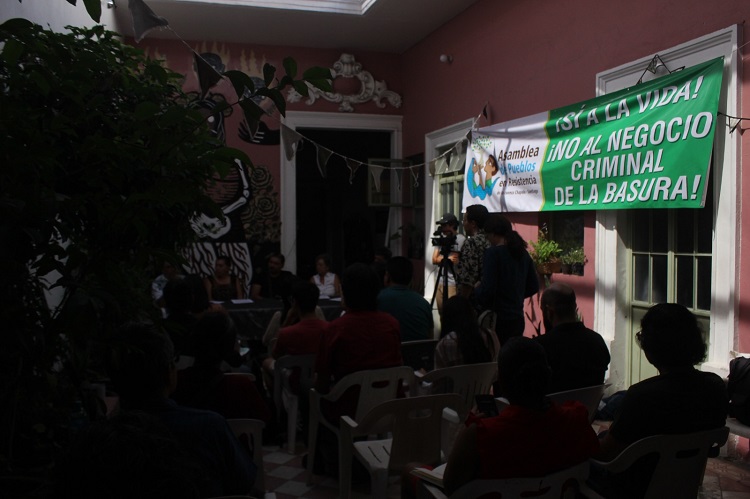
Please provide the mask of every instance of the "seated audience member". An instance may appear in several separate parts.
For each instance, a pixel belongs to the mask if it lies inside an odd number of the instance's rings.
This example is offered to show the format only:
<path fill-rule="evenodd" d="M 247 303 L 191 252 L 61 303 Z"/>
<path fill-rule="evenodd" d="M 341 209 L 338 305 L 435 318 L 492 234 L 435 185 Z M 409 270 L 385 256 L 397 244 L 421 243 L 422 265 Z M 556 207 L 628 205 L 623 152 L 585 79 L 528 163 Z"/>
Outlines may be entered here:
<path fill-rule="evenodd" d="M 119 414 L 107 420 L 97 421 L 78 433 L 70 446 L 56 462 L 52 472 L 53 492 L 52 497 L 90 499 L 108 498 L 113 499 L 179 499 L 200 497 L 198 487 L 206 478 L 202 476 L 203 470 L 189 456 L 157 417 L 141 411 L 132 411 Z"/>
<path fill-rule="evenodd" d="M 265 298 L 278 299 L 284 300 L 286 306 L 288 305 L 291 292 L 291 286 L 298 278 L 292 273 L 283 269 L 285 258 L 283 254 L 279 253 L 271 253 L 266 260 L 266 269 L 259 269 L 254 273 L 251 290 L 251 299 L 256 300 Z"/>
<path fill-rule="evenodd" d="M 190 457 L 204 473 L 205 478 L 199 486 L 201 497 L 208 497 L 235 494 L 247 494 L 251 489 L 257 469 L 248 452 L 234 435 L 223 417 L 213 412 L 178 406 L 169 396 L 175 387 L 177 375 L 174 363 L 175 355 L 172 343 L 167 335 L 157 330 L 153 325 L 142 323 L 132 323 L 122 328 L 113 338 L 105 360 L 107 370 L 114 388 L 120 399 L 120 407 L 125 411 L 140 410 L 155 416 L 165 425 Z"/>
<path fill-rule="evenodd" d="M 469 416 L 466 427 L 458 434 L 444 472 L 445 492 L 449 495 L 466 483 L 476 479 L 498 479 L 543 476 L 582 463 L 598 451 L 597 437 L 589 423 L 586 408 L 578 402 L 567 402 L 561 405 L 552 402 L 544 395 L 551 373 L 543 348 L 534 340 L 524 337 L 512 337 L 503 344 L 498 361 L 499 383 L 510 404 L 495 417 L 477 417 L 483 414 Z"/>
<path fill-rule="evenodd" d="M 682 434 L 718 428 L 725 425 L 728 406 L 728 396 L 724 381 L 716 374 L 697 370 L 694 366 L 705 358 L 707 345 L 695 316 L 686 308 L 680 304 L 665 303 L 652 306 L 641 320 L 641 330 L 636 334 L 636 338 L 648 361 L 657 368 L 659 374 L 631 386 L 624 395 L 619 410 L 609 430 L 601 440 L 601 450 L 595 458 L 606 461 L 613 459 L 629 445 L 645 437 L 660 434 Z M 654 461 L 637 463 L 624 473 L 603 475 L 594 468 L 590 484 L 595 488 L 615 497 L 641 497 L 647 488 Z"/>
<path fill-rule="evenodd" d="M 164 288 L 168 282 L 178 280 L 183 278 L 182 274 L 180 274 L 179 267 L 170 261 L 164 261 L 161 274 L 154 279 L 151 288 L 152 298 L 159 307 L 165 307 L 163 296 Z"/>
<path fill-rule="evenodd" d="M 541 294 L 541 308 L 546 333 L 536 338 L 545 349 L 552 372 L 549 393 L 587 387 L 602 384 L 610 361 L 610 355 L 606 344 L 601 336 L 593 330 L 586 328 L 577 315 L 576 295 L 573 289 L 565 284 L 553 283 Z"/>
<path fill-rule="evenodd" d="M 432 310 L 429 303 L 423 296 L 409 288 L 413 272 L 413 264 L 408 258 L 401 256 L 390 258 L 386 265 L 386 271 L 384 280 L 385 286 L 379 293 L 377 297 L 377 310 L 388 313 L 396 318 L 400 325 L 401 337 L 402 342 L 428 339 L 433 337 L 433 321 Z"/>
<path fill-rule="evenodd" d="M 345 314 L 329 323 L 327 333 L 322 336 L 316 364 L 316 390 L 327 394 L 331 386 L 345 376 L 357 371 L 402 366 L 401 345 L 398 321 L 389 314 L 377 311 L 377 296 L 380 288 L 377 274 L 370 266 L 356 262 L 345 270 L 342 277 L 342 304 Z M 335 474 L 338 467 L 338 450 L 334 436 L 321 424 L 318 433 L 318 455 L 315 460 L 328 475 Z M 349 389 L 333 404 L 322 401 L 321 412 L 326 419 L 337 425 L 342 415 L 354 416 L 359 395 L 359 387 L 355 386 Z"/>
<path fill-rule="evenodd" d="M 500 348 L 498 340 L 494 333 L 479 327 L 476 312 L 469 299 L 460 294 L 448 299 L 443 309 L 442 322 L 442 338 L 437 345 L 435 351 L 434 368 L 438 369 L 460 365 L 497 361 Z"/>
<path fill-rule="evenodd" d="M 316 270 L 316 274 L 310 278 L 310 282 L 316 285 L 319 291 L 320 297 L 332 298 L 339 297 L 341 293 L 339 277 L 330 271 L 331 267 L 331 259 L 327 254 L 317 256 L 315 262 Z"/>
<path fill-rule="evenodd" d="M 375 249 L 373 261 L 371 265 L 375 271 L 378 276 L 381 288 L 382 288 L 384 280 L 386 270 L 386 266 L 388 261 L 392 257 L 392 253 L 390 249 L 386 246 L 382 246 Z"/>
<path fill-rule="evenodd" d="M 296 355 L 317 354 L 321 340 L 321 336 L 325 334 L 328 324 L 325 319 L 317 304 L 319 296 L 318 288 L 310 282 L 298 281 L 292 285 L 292 305 L 286 319 L 293 318 L 278 331 L 278 336 L 271 346 L 271 356 L 263 361 L 263 367 L 268 377 L 266 382 L 270 388 L 272 383 L 275 360 L 286 355 Z"/>
<path fill-rule="evenodd" d="M 163 322 L 163 327 L 168 333 L 173 343 L 176 353 L 180 355 L 195 356 L 194 332 L 198 318 L 191 312 L 193 302 L 193 296 L 190 284 L 190 276 L 182 280 L 169 282 L 165 286 L 163 294 L 166 312 L 166 316 Z"/>
<path fill-rule="evenodd" d="M 226 375 L 221 368 L 224 361 L 235 363 L 237 352 L 236 329 L 231 318 L 226 314 L 219 312 L 205 314 L 197 323 L 195 336 L 196 352 L 194 365 L 179 372 L 177 386 L 171 397 L 178 403 L 184 406 L 214 411 L 229 419 L 241 418 L 260 419 L 267 423 L 271 421 L 272 416 L 255 383 L 249 376 L 239 375 Z"/>
<path fill-rule="evenodd" d="M 232 274 L 232 262 L 230 258 L 222 255 L 216 257 L 214 275 L 205 278 L 204 281 L 206 292 L 210 300 L 217 301 L 227 301 L 244 298 L 244 286 L 241 279 Z"/>
<path fill-rule="evenodd" d="M 346 313 L 329 324 L 327 334 L 323 335 L 316 364 L 317 380 L 316 388 L 323 393 L 327 393 L 331 385 L 348 374 L 362 370 L 392 367 L 402 365 L 399 325 L 395 318 L 386 313 L 377 311 L 378 280 L 376 274 L 369 266 L 362 264 L 353 264 L 345 270 L 342 281 L 343 307 Z"/>

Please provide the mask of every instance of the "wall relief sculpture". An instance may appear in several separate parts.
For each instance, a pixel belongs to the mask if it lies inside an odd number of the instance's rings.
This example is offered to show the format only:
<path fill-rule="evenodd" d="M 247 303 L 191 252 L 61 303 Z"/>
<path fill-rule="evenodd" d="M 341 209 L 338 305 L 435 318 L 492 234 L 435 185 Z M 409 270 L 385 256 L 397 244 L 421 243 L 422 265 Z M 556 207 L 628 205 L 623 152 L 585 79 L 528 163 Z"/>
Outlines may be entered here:
<path fill-rule="evenodd" d="M 308 83 L 309 96 L 305 104 L 312 105 L 319 97 L 331 102 L 340 103 L 339 110 L 345 112 L 354 112 L 353 104 L 360 104 L 373 100 L 378 107 L 382 108 L 386 107 L 386 101 L 398 109 L 401 105 L 401 96 L 395 92 L 388 90 L 386 81 L 376 81 L 370 72 L 364 70 L 361 64 L 356 61 L 352 54 L 342 54 L 339 60 L 334 63 L 331 72 L 333 81 L 338 77 L 347 78 L 357 78 L 361 84 L 358 94 L 344 94 L 337 92 L 324 92 L 314 87 Z M 290 88 L 286 100 L 293 103 L 302 100 L 302 95 Z"/>

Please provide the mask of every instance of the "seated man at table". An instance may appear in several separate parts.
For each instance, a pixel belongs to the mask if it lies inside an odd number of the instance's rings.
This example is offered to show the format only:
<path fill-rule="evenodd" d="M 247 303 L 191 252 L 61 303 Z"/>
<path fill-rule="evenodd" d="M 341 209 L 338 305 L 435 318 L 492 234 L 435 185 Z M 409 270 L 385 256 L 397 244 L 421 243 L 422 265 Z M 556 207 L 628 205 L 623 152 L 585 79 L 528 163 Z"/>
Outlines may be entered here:
<path fill-rule="evenodd" d="M 384 282 L 386 287 L 380 291 L 377 298 L 378 310 L 388 313 L 397 319 L 400 325 L 401 337 L 401 342 L 430 339 L 433 335 L 433 321 L 432 310 L 429 303 L 425 298 L 415 291 L 409 288 L 413 272 L 413 264 L 407 257 L 397 256 L 392 258 L 387 262 Z"/>
<path fill-rule="evenodd" d="M 257 469 L 249 454 L 232 432 L 224 418 L 217 413 L 178 406 L 169 396 L 176 386 L 177 373 L 174 362 L 175 356 L 174 348 L 168 335 L 145 323 L 132 323 L 123 327 L 113 339 L 105 360 L 108 374 L 119 397 L 122 410 L 140 410 L 158 417 L 194 461 L 198 463 L 205 479 L 199 485 L 201 497 L 209 497 L 233 494 L 246 494 L 250 491 L 255 479 Z"/>
<path fill-rule="evenodd" d="M 560 283 L 553 283 L 544 290 L 541 297 L 541 307 L 545 329 L 545 334 L 535 337 L 545 349 L 553 373 L 549 389 L 550 393 L 588 387 L 603 384 L 610 359 L 610 354 L 604 339 L 596 332 L 587 328 L 579 318 L 575 292 L 570 286 Z"/>
<path fill-rule="evenodd" d="M 286 306 L 288 305 L 291 292 L 291 286 L 298 278 L 292 273 L 283 269 L 285 262 L 285 258 L 283 254 L 279 253 L 270 253 L 266 259 L 266 268 L 257 270 L 253 275 L 251 291 L 251 299 L 256 300 L 265 298 L 278 299 L 283 300 Z"/>

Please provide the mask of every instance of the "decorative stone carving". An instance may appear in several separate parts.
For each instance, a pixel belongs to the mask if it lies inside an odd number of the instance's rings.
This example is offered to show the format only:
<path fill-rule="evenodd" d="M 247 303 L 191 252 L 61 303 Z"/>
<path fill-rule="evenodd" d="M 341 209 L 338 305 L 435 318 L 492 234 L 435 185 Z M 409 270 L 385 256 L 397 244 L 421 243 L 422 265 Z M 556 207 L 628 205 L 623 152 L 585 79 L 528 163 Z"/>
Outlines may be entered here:
<path fill-rule="evenodd" d="M 398 109 L 401 105 L 401 95 L 389 90 L 385 81 L 376 81 L 370 72 L 363 70 L 362 65 L 356 61 L 353 55 L 344 53 L 334 64 L 331 70 L 332 80 L 338 77 L 349 78 L 357 78 L 361 84 L 359 92 L 355 94 L 343 94 L 335 92 L 324 92 L 308 83 L 309 96 L 305 103 L 310 106 L 320 97 L 330 102 L 340 103 L 339 110 L 346 112 L 354 112 L 353 104 L 360 104 L 373 100 L 378 107 L 382 108 L 386 106 L 384 100 Z M 302 100 L 302 95 L 292 88 L 288 92 L 287 101 L 293 103 Z"/>

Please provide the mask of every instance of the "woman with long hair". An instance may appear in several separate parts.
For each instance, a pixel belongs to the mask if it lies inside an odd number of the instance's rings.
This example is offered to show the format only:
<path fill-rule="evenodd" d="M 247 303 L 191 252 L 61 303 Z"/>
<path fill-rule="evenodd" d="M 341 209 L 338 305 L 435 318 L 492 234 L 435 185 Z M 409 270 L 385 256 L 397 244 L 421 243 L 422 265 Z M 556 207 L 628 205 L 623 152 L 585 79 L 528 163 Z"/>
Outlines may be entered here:
<path fill-rule="evenodd" d="M 443 310 L 441 339 L 436 347 L 434 365 L 435 369 L 470 364 L 489 362 L 496 360 L 500 348 L 495 335 L 479 327 L 475 310 L 468 299 L 460 295 L 452 296 L 447 302 Z"/>

